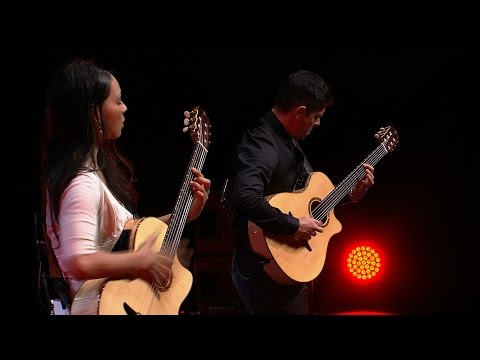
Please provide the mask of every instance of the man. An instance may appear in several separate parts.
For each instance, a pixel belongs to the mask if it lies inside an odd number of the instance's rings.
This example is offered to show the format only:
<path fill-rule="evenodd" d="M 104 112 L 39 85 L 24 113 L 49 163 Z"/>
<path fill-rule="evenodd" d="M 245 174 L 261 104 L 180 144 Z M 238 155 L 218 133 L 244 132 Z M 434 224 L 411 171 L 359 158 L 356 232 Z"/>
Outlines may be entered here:
<path fill-rule="evenodd" d="M 279 283 L 266 273 L 263 267 L 268 260 L 254 252 L 248 234 L 248 222 L 251 221 L 265 231 L 278 234 L 290 235 L 299 246 L 308 245 L 308 240 L 323 230 L 323 222 L 308 216 L 297 218 L 270 205 L 265 196 L 283 192 L 292 192 L 298 182 L 306 172 L 305 166 L 306 160 L 296 141 L 304 139 L 316 127 L 320 126 L 320 121 L 326 110 L 333 102 L 333 96 L 327 83 L 316 73 L 303 70 L 289 75 L 279 89 L 272 109 L 266 113 L 264 117 L 244 134 L 239 143 L 233 161 L 234 181 L 230 198 L 231 209 L 235 216 L 235 248 L 232 263 L 232 278 L 237 290 L 245 305 L 253 314 L 288 314 L 303 315 L 308 314 L 307 299 L 308 290 L 305 283 L 286 285 Z M 352 201 L 358 201 L 374 182 L 372 165 L 364 164 L 365 175 L 353 188 L 349 196 Z"/>

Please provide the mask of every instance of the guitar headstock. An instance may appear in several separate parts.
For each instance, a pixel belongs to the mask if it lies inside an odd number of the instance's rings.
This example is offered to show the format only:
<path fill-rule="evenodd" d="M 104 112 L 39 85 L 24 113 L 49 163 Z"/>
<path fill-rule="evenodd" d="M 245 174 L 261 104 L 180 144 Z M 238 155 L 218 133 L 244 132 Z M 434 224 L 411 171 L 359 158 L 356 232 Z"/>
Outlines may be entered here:
<path fill-rule="evenodd" d="M 204 147 L 208 149 L 210 142 L 210 135 L 211 137 L 210 128 L 210 123 L 209 118 L 205 111 L 199 106 L 193 108 L 193 110 L 189 112 L 190 117 L 185 119 L 185 125 L 188 126 L 183 129 L 184 132 L 190 131 L 190 137 L 194 143 L 200 142 Z"/>
<path fill-rule="evenodd" d="M 375 134 L 375 138 L 381 143 L 385 146 L 386 149 L 389 153 L 393 151 L 399 141 L 399 137 L 397 132 L 395 128 L 391 126 L 387 126 L 389 127 L 381 127 L 379 131 Z"/>

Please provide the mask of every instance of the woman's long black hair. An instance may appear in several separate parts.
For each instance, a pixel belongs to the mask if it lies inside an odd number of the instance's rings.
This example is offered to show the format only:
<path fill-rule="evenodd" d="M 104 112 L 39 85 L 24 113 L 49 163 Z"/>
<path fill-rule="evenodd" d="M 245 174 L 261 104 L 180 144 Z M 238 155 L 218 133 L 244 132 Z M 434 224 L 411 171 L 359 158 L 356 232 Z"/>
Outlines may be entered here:
<path fill-rule="evenodd" d="M 48 193 L 53 227 L 58 219 L 61 195 L 75 176 L 82 172 L 92 170 L 85 167 L 85 163 L 88 158 L 94 156 L 94 148 L 98 149 L 97 160 L 98 168 L 92 171 L 101 170 L 113 195 L 132 213 L 136 212 L 138 199 L 136 190 L 134 185 L 133 168 L 130 162 L 120 154 L 115 144 L 115 140 L 108 140 L 103 130 L 102 105 L 109 95 L 112 78 L 112 73 L 99 67 L 92 60 L 78 59 L 67 64 L 55 73 L 48 88 L 46 103 L 46 118 L 43 141 L 42 154 L 42 184 L 44 204 Z"/>

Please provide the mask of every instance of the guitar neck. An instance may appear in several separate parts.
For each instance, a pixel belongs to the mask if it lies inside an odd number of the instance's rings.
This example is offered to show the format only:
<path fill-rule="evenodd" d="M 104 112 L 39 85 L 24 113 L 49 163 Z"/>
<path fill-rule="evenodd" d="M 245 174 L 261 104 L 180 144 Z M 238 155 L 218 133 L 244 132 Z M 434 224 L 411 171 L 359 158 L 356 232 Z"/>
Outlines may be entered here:
<path fill-rule="evenodd" d="M 190 169 L 193 167 L 201 171 L 203 167 L 208 151 L 206 147 L 199 142 L 197 142 L 194 147 L 185 175 L 172 212 L 169 225 L 166 232 L 165 237 L 160 250 L 160 253 L 173 259 L 177 251 L 187 218 L 193 199 L 189 183 L 195 178 Z"/>
<path fill-rule="evenodd" d="M 363 160 L 355 169 L 324 198 L 321 203 L 315 211 L 314 217 L 319 220 L 324 219 L 331 210 L 347 195 L 360 179 L 364 177 L 366 173 L 365 169 L 363 166 L 364 162 L 373 166 L 379 162 L 385 155 L 389 153 L 384 144 L 382 143 Z"/>

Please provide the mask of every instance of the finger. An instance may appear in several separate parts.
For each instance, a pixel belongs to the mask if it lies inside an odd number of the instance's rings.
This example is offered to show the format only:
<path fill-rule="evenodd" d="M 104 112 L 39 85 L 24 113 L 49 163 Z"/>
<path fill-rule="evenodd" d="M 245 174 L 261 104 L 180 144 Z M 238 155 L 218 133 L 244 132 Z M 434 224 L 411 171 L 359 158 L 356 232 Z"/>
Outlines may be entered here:
<path fill-rule="evenodd" d="M 193 181 L 199 184 L 208 190 L 209 190 L 211 185 L 211 181 L 210 180 L 206 178 L 200 173 L 197 177 L 192 180 Z"/>
<path fill-rule="evenodd" d="M 170 277 L 169 275 L 162 271 L 163 272 L 161 272 L 155 276 L 155 282 L 161 287 L 165 287 L 168 285 Z"/>
<path fill-rule="evenodd" d="M 374 170 L 373 166 L 369 164 L 365 163 L 363 165 L 366 170 L 368 169 L 369 171 L 373 172 Z"/>
<path fill-rule="evenodd" d="M 364 177 L 362 178 L 363 182 L 368 181 L 370 180 L 368 179 L 372 179 L 372 181 L 374 177 L 373 173 L 369 172 L 371 171 L 366 171 L 366 173 Z"/>
<path fill-rule="evenodd" d="M 173 259 L 170 258 L 165 256 L 161 256 L 160 265 L 165 268 L 166 271 L 170 271 L 170 270 L 172 267 L 173 263 Z"/>
<path fill-rule="evenodd" d="M 204 187 L 208 194 L 210 192 L 211 182 L 210 180 L 204 177 L 202 177 L 197 179 L 200 184 Z"/>
<path fill-rule="evenodd" d="M 209 180 L 205 180 L 202 184 L 207 194 L 207 196 L 210 192 L 210 188 L 211 184 Z"/>
<path fill-rule="evenodd" d="M 200 191 L 198 192 L 202 193 L 206 193 L 206 191 L 205 187 L 201 184 L 195 181 L 191 181 L 190 184 L 190 185 L 192 188 L 192 192 Z"/>
<path fill-rule="evenodd" d="M 206 187 L 210 185 L 210 181 L 207 179 L 203 177 L 199 176 L 200 177 L 195 177 L 192 181 L 199 184 L 201 186 Z"/>
<path fill-rule="evenodd" d="M 201 178 L 199 179 L 195 179 L 189 184 L 194 188 L 195 188 L 199 191 L 204 192 L 206 196 L 207 195 L 211 192 L 210 191 L 211 182 L 208 180 L 207 179 L 203 180 L 201 180 L 205 178 Z M 191 189 L 194 190 L 196 189 Z"/>
<path fill-rule="evenodd" d="M 194 174 L 198 177 L 203 177 L 203 175 L 200 170 L 199 170 L 194 167 L 191 168 L 191 169 Z"/>

